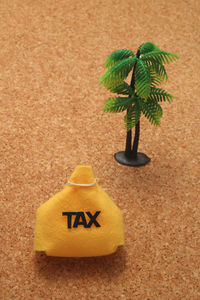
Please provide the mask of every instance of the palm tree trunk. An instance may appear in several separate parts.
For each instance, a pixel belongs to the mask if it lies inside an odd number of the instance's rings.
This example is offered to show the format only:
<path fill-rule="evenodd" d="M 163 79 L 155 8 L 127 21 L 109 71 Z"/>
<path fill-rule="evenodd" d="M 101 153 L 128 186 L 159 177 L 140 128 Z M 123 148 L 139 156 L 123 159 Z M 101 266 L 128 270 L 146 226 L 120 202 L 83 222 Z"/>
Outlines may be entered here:
<path fill-rule="evenodd" d="M 127 131 L 126 140 L 125 156 L 129 158 L 132 157 L 136 158 L 137 156 L 137 152 L 139 140 L 139 136 L 140 124 L 139 121 L 135 127 L 135 135 L 133 147 L 133 151 L 132 148 L 132 130 Z M 135 77 L 134 79 L 135 69 L 136 63 L 134 64 L 132 75 L 131 82 L 130 86 L 132 87 L 133 91 L 135 91 Z M 138 49 L 136 56 L 138 59 L 140 55 L 140 49 Z M 128 111 L 127 109 L 127 113 L 128 115 Z M 131 95 L 128 96 L 131 97 Z"/>
<path fill-rule="evenodd" d="M 129 130 L 127 133 L 126 137 L 126 141 L 125 156 L 128 158 L 130 158 L 132 153 L 131 145 L 132 141 L 132 130 Z"/>
<path fill-rule="evenodd" d="M 137 158 L 138 146 L 139 142 L 140 130 L 140 120 L 139 120 L 135 127 L 135 135 L 133 145 L 132 153 L 132 157 L 135 159 Z"/>

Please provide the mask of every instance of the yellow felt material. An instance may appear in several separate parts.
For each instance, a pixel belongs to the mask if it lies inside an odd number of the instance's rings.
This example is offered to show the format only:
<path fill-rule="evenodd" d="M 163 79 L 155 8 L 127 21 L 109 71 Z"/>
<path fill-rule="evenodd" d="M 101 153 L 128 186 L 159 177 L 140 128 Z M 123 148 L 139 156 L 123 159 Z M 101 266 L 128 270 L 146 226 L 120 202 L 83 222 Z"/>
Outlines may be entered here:
<path fill-rule="evenodd" d="M 47 255 L 52 256 L 79 257 L 98 256 L 110 254 L 116 251 L 117 247 L 124 244 L 123 221 L 121 211 L 101 188 L 97 183 L 93 186 L 87 187 L 66 185 L 64 189 L 39 207 L 36 214 L 36 225 L 34 243 L 34 251 L 45 251 Z M 97 210 L 101 213 L 97 216 L 96 220 L 100 225 L 100 227 L 96 227 L 93 223 L 90 228 L 86 228 L 82 225 L 80 225 L 76 228 L 68 228 L 67 217 L 62 215 L 63 212 L 84 212 L 87 224 L 90 220 L 86 212 L 90 212 L 93 216 Z M 77 184 L 91 184 L 95 181 L 91 166 L 77 166 L 74 171 L 69 180 L 69 182 Z M 73 225 L 76 216 L 73 215 L 71 220 Z"/>

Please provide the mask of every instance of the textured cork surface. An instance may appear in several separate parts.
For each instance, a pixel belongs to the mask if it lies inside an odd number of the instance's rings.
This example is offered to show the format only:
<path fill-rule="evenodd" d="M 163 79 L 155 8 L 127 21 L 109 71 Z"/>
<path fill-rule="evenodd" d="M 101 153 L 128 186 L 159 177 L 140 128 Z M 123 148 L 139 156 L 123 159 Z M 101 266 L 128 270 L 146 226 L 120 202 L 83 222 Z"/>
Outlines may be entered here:
<path fill-rule="evenodd" d="M 22 0 L 0 0 L 0 146 L 1 245 L 0 250 L 1 266 L 0 299 L 6 300 L 81 299 L 148 299 L 152 300 L 161 299 L 200 299 L 200 203 L 199 199 L 200 189 L 200 162 L 199 114 L 200 110 L 199 89 L 200 66 L 199 61 L 199 25 L 200 6 L 198 0 L 140 1 L 89 0 L 85 1 L 75 0 L 40 1 Z M 33 243 L 36 209 L 45 201 L 63 188 L 77 164 L 92 164 L 94 173 L 100 185 L 122 210 L 124 216 L 125 234 L 125 245 L 114 254 L 106 257 L 77 259 L 49 257 L 33 251 Z M 163 86 L 177 98 L 173 103 L 162 105 L 164 113 L 160 128 L 155 128 L 145 119 L 141 118 L 141 136 L 139 150 L 151 157 L 151 164 L 138 169 L 120 165 L 112 158 L 115 152 L 124 150 L 125 134 L 123 114 L 113 115 L 102 113 L 102 106 L 111 93 L 98 85 L 99 76 L 103 74 L 105 60 L 112 51 L 121 48 L 131 49 L 135 52 L 140 44 L 149 41 L 157 44 L 161 49 L 179 54 L 181 59 L 167 67 L 169 81 Z"/>

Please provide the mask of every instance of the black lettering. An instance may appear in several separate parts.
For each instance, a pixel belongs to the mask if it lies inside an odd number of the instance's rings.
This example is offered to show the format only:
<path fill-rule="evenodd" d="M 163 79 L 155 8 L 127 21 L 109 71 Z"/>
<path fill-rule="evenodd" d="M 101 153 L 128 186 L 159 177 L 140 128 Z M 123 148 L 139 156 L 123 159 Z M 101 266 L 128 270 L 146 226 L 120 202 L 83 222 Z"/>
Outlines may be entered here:
<path fill-rule="evenodd" d="M 86 219 L 84 213 L 85 212 L 77 212 L 77 213 L 73 226 L 73 228 L 77 228 L 79 225 L 83 225 L 86 229 L 87 228 L 87 224 Z"/>
<path fill-rule="evenodd" d="M 97 222 L 96 218 L 97 218 L 101 211 L 96 211 L 96 212 L 93 216 L 89 211 L 85 213 L 87 214 L 87 215 L 90 219 L 88 223 L 87 225 L 87 223 L 84 212 L 62 212 L 63 217 L 64 216 L 67 216 L 67 227 L 71 229 L 72 227 L 72 216 L 75 215 L 76 217 L 74 221 L 73 228 L 77 228 L 79 225 L 83 225 L 85 229 L 86 228 L 90 228 L 92 225 L 93 224 L 97 227 L 101 227 L 101 225 Z"/>
<path fill-rule="evenodd" d="M 102 227 L 100 225 L 96 220 L 97 216 L 99 215 L 101 211 L 97 211 L 93 216 L 90 212 L 86 212 L 87 215 L 89 216 L 90 220 L 88 224 L 87 225 L 87 226 L 89 229 L 92 225 L 93 224 L 97 227 Z"/>
<path fill-rule="evenodd" d="M 76 215 L 78 213 L 74 212 L 63 212 L 62 214 L 63 216 L 67 216 L 67 222 L 68 228 L 71 228 L 72 219 L 72 215 Z"/>

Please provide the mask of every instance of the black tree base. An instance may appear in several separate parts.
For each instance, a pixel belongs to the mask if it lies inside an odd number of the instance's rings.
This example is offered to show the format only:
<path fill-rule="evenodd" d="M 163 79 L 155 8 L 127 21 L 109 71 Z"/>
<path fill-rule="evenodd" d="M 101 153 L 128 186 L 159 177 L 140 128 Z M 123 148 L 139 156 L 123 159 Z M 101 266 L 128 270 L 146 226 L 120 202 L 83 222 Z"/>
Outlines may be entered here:
<path fill-rule="evenodd" d="M 150 162 L 150 158 L 143 153 L 138 152 L 137 154 L 137 158 L 129 158 L 126 156 L 124 151 L 120 151 L 122 152 L 115 153 L 114 156 L 115 160 L 119 163 L 123 165 L 131 166 L 134 167 L 138 167 L 143 166 Z"/>

